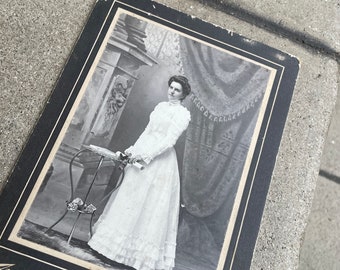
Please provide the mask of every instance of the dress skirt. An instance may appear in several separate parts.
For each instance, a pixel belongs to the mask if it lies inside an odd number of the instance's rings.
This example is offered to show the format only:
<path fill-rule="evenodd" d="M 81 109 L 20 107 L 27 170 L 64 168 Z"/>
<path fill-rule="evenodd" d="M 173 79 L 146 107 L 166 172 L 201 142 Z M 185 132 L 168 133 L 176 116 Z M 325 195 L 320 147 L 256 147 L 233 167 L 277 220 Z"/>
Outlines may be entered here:
<path fill-rule="evenodd" d="M 144 170 L 140 170 L 132 166 L 128 165 L 126 169 L 125 177 L 118 191 L 112 194 L 102 214 L 94 226 L 94 234 L 88 243 L 90 247 L 112 260 L 133 267 L 138 270 L 171 270 L 174 266 L 176 247 L 176 239 L 178 226 L 180 185 L 176 152 L 172 146 L 147 165 Z"/>

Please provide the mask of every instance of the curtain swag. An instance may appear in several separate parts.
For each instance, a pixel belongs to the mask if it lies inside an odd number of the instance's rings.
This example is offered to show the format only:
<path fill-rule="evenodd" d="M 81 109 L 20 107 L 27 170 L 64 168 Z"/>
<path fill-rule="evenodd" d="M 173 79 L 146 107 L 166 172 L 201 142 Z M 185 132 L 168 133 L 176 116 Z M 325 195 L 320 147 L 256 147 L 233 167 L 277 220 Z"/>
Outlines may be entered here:
<path fill-rule="evenodd" d="M 210 112 L 209 110 L 200 100 L 193 92 L 190 97 L 191 102 L 199 109 L 205 117 L 214 122 L 226 122 L 237 119 L 240 116 L 249 110 L 249 109 L 254 107 L 256 103 L 260 100 L 260 96 L 254 100 L 250 102 L 244 107 L 235 113 L 230 114 L 226 115 L 218 116 Z"/>

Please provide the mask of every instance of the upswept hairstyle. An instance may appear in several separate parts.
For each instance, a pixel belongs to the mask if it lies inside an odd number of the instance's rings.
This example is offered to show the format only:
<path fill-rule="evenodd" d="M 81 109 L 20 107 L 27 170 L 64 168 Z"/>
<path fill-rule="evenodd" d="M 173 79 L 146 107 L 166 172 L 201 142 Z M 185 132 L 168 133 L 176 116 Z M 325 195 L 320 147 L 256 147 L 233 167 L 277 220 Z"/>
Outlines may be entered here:
<path fill-rule="evenodd" d="M 172 82 L 176 82 L 181 84 L 183 93 L 183 97 L 182 100 L 191 93 L 191 87 L 188 80 L 185 76 L 177 75 L 175 75 L 170 77 L 168 82 L 168 86 L 170 86 Z"/>

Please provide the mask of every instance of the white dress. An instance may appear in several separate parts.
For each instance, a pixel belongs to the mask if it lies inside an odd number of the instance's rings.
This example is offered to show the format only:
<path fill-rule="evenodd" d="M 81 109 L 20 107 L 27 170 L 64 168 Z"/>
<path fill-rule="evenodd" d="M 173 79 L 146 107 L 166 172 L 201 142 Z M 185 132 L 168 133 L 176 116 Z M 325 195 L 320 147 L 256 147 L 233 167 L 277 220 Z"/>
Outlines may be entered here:
<path fill-rule="evenodd" d="M 138 270 L 170 270 L 174 267 L 179 210 L 180 183 L 176 153 L 173 147 L 178 138 L 187 127 L 190 120 L 190 112 L 180 104 L 173 104 L 169 102 L 162 102 L 157 105 L 151 114 L 149 123 L 134 145 L 125 150 L 134 155 L 140 155 L 148 165 L 142 171 L 132 166 L 127 166 L 125 177 L 117 193 L 112 195 L 100 217 L 94 227 L 94 234 L 88 243 L 94 250 L 115 261 L 133 267 Z"/>

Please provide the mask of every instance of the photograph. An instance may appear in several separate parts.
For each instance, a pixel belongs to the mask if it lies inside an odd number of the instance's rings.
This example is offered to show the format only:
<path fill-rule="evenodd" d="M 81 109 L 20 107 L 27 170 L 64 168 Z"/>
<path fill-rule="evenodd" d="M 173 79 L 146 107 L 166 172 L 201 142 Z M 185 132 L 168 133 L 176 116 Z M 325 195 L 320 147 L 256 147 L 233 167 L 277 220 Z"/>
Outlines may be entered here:
<path fill-rule="evenodd" d="M 218 42 L 209 42 L 206 37 L 195 35 L 157 19 L 142 11 L 137 12 L 121 6 L 116 9 L 102 41 L 56 139 L 53 144 L 9 236 L 9 241 L 56 258 L 49 264 L 61 269 L 67 269 L 58 265 L 62 260 L 84 269 L 191 270 L 224 270 L 227 253 L 236 255 L 237 243 L 232 246 L 234 251 L 230 251 L 231 240 L 242 230 L 242 221 L 236 220 L 245 213 L 247 205 L 241 201 L 249 199 L 255 173 L 249 174 L 251 168 L 260 156 L 259 137 L 268 126 L 268 103 L 273 107 L 278 77 L 277 69 L 262 59 L 228 46 L 217 46 Z"/>

